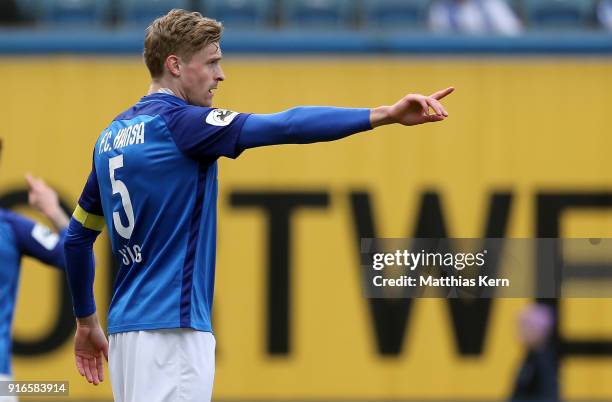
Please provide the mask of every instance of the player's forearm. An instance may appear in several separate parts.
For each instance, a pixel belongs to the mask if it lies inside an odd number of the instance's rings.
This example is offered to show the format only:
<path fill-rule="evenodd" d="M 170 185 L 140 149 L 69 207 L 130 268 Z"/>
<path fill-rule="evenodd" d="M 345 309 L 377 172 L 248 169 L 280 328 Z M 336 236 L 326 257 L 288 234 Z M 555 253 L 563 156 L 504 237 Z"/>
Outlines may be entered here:
<path fill-rule="evenodd" d="M 238 141 L 238 147 L 244 149 L 268 145 L 287 144 L 301 144 L 336 140 L 353 134 L 371 129 L 371 110 L 367 109 L 323 107 L 298 107 L 280 113 L 263 115 L 259 114 L 252 115 L 246 120 Z"/>
<path fill-rule="evenodd" d="M 59 206 L 45 214 L 49 220 L 50 220 L 57 231 L 61 231 L 67 227 L 69 222 L 69 218 L 65 212 Z"/>
<path fill-rule="evenodd" d="M 66 272 L 74 306 L 74 312 L 77 318 L 87 317 L 95 313 L 96 309 L 93 288 L 95 273 L 95 263 L 93 251 L 93 244 L 98 234 L 98 232 L 83 227 L 80 222 L 73 218 L 69 223 L 64 246 L 66 262 Z"/>

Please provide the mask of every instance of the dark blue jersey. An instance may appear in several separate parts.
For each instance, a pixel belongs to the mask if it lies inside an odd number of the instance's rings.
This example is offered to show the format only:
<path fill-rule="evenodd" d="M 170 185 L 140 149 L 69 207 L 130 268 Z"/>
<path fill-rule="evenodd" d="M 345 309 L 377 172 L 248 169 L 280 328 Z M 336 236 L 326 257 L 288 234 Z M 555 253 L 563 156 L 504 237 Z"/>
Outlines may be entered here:
<path fill-rule="evenodd" d="M 44 263 L 60 268 L 64 268 L 64 262 L 63 244 L 64 232 L 58 234 L 51 231 L 47 228 L 11 211 L 0 209 L 0 374 L 10 374 L 11 336 L 11 329 L 17 294 L 17 289 L 19 280 L 21 257 L 30 256 Z"/>

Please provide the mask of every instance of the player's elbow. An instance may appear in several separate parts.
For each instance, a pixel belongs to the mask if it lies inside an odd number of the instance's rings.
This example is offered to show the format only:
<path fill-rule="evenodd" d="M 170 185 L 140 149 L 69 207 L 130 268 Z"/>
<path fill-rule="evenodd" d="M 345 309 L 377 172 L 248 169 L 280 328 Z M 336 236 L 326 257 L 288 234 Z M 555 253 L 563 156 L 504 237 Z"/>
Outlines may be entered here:
<path fill-rule="evenodd" d="M 303 144 L 312 142 L 308 137 L 304 135 L 304 127 L 308 127 L 304 119 L 305 112 L 311 108 L 304 106 L 296 107 L 290 109 L 285 112 L 282 120 L 282 129 L 281 131 L 285 133 L 285 143 L 294 144 Z"/>

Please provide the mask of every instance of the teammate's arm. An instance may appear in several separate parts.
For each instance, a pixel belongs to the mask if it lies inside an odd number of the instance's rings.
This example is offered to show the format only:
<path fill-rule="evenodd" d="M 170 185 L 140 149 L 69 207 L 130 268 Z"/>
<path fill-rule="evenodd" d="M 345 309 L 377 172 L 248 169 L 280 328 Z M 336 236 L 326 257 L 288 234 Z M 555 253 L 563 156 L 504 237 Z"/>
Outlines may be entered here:
<path fill-rule="evenodd" d="M 65 235 L 65 230 L 59 233 L 55 233 L 45 226 L 37 223 L 21 215 L 8 211 L 6 217 L 10 224 L 16 239 L 17 245 L 21 254 L 30 256 L 44 263 L 57 268 L 64 269 L 65 263 L 63 250 Z"/>
<path fill-rule="evenodd" d="M 58 195 L 52 188 L 47 185 L 43 179 L 34 177 L 28 174 L 25 177 L 29 187 L 28 200 L 30 205 L 44 215 L 50 220 L 57 231 L 59 232 L 65 229 L 69 221 L 68 217 L 60 205 Z"/>
<path fill-rule="evenodd" d="M 13 230 L 19 249 L 22 254 L 30 256 L 44 263 L 54 267 L 64 269 L 65 265 L 64 250 L 65 228 L 68 222 L 68 218 L 60 206 L 57 193 L 41 179 L 26 175 L 26 179 L 29 185 L 29 204 L 48 218 L 53 224 L 58 233 L 53 232 L 45 226 L 37 223 L 15 213 L 9 212 L 7 216 Z"/>
<path fill-rule="evenodd" d="M 68 227 L 65 243 L 66 271 L 73 301 L 74 311 L 77 318 L 77 328 L 75 338 L 75 351 L 76 365 L 80 374 L 86 378 L 88 382 L 98 385 L 104 379 L 103 358 L 108 359 L 108 343 L 97 317 L 93 288 L 95 273 L 95 261 L 93 251 L 93 244 L 104 226 L 103 216 L 95 167 L 90 174 Z"/>

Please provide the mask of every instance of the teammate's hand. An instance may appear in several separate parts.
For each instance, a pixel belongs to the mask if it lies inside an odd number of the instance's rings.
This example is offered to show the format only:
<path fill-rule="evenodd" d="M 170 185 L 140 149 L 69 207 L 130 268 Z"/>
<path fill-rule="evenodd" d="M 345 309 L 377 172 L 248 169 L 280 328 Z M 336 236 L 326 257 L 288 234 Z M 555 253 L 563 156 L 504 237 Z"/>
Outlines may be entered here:
<path fill-rule="evenodd" d="M 43 179 L 34 177 L 30 174 L 26 174 L 25 177 L 29 187 L 28 200 L 30 205 L 37 210 L 47 216 L 60 206 L 57 193 L 52 188 L 47 185 Z"/>
<path fill-rule="evenodd" d="M 97 385 L 104 380 L 104 376 L 103 357 L 108 361 L 108 342 L 94 312 L 92 316 L 77 320 L 77 328 L 75 338 L 75 349 L 76 365 L 80 374 L 86 378 L 88 382 Z"/>
<path fill-rule="evenodd" d="M 67 225 L 69 220 L 67 216 L 61 208 L 59 202 L 58 195 L 52 188 L 47 185 L 43 179 L 34 177 L 27 173 L 25 177 L 29 187 L 28 200 L 30 205 L 44 215 L 53 222 L 54 226 L 59 230 L 63 229 Z"/>
<path fill-rule="evenodd" d="M 388 124 L 398 123 L 407 126 L 416 125 L 431 122 L 443 121 L 448 115 L 440 100 L 454 91 L 454 87 L 450 87 L 428 96 L 417 94 L 410 94 L 401 99 L 393 105 L 380 107 L 372 110 L 371 115 L 371 122 L 373 127 Z M 430 115 L 430 109 L 434 111 Z"/>

